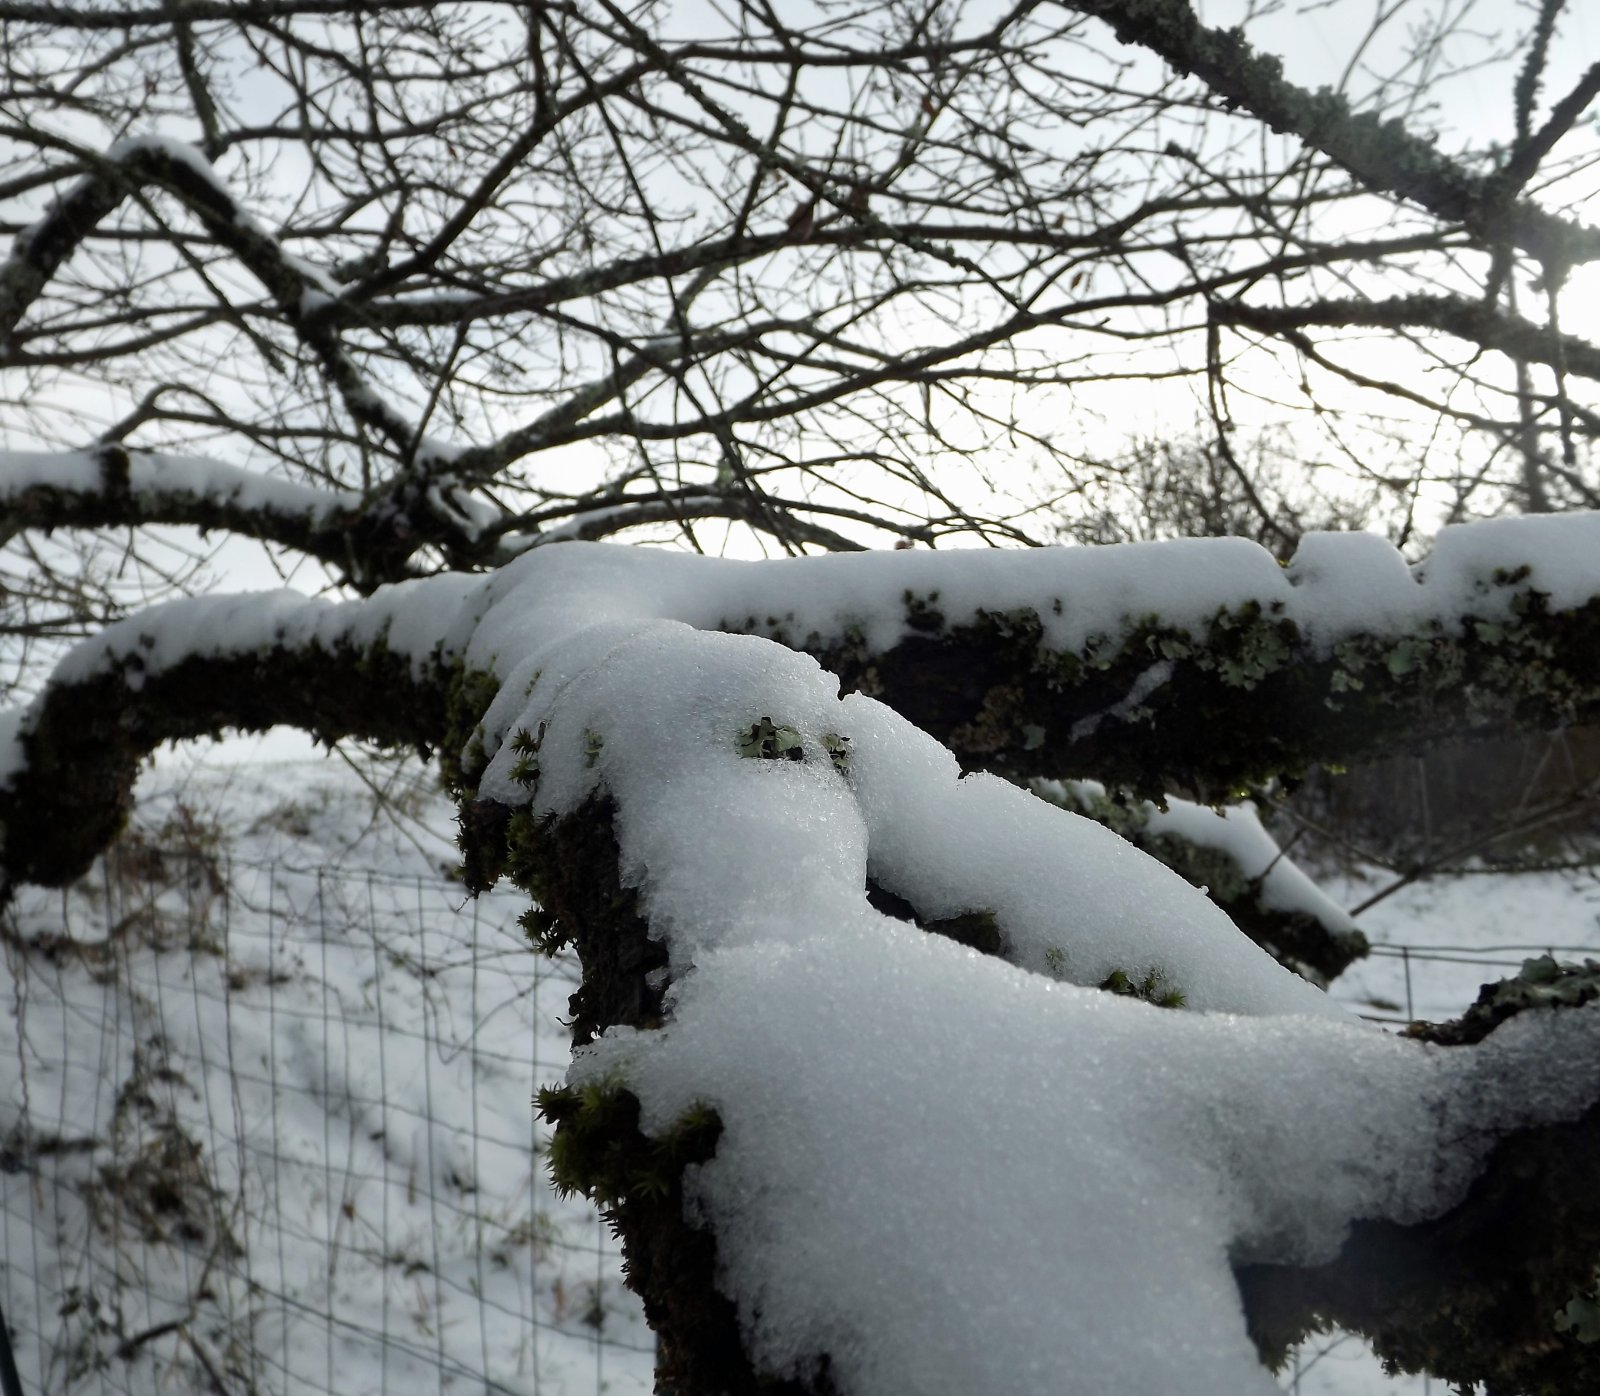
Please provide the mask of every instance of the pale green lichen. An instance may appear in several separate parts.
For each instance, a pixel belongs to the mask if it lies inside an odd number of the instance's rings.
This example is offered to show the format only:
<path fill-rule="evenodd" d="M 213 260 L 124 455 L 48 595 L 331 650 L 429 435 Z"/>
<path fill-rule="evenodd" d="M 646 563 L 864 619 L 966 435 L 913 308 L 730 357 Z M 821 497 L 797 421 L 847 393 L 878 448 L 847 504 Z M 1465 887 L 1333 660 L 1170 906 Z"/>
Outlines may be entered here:
<path fill-rule="evenodd" d="M 849 737 L 838 733 L 827 732 L 822 734 L 820 740 L 834 770 L 842 776 L 848 775 L 850 758 Z"/>
<path fill-rule="evenodd" d="M 769 714 L 749 726 L 739 737 L 739 752 L 742 757 L 754 759 L 802 761 L 804 756 L 803 739 L 795 728 L 774 723 Z"/>
<path fill-rule="evenodd" d="M 1525 960 L 1517 977 L 1502 981 L 1494 987 L 1487 1004 L 1496 1007 L 1522 1008 L 1542 1005 L 1555 1006 L 1579 1006 L 1600 995 L 1600 960 L 1586 960 L 1582 966 L 1560 964 L 1550 955 Z"/>

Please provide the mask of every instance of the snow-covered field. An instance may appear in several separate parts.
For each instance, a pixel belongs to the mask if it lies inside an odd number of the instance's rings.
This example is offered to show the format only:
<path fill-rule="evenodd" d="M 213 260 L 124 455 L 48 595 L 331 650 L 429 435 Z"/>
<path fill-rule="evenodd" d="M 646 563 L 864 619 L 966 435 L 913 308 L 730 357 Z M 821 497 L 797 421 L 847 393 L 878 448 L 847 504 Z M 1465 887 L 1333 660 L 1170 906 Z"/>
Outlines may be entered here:
<path fill-rule="evenodd" d="M 520 898 L 499 893 L 471 902 L 452 881 L 452 813 L 425 772 L 409 766 L 363 776 L 339 762 L 204 766 L 174 756 L 146 777 L 134 828 L 114 855 L 70 893 L 27 893 L 4 926 L 5 997 L 18 1028 L 16 1052 L 0 1055 L 0 1189 L 5 1261 L 0 1293 L 26 1391 L 360 1393 L 393 1391 L 648 1392 L 652 1344 L 636 1303 L 619 1282 L 615 1244 L 586 1206 L 549 1190 L 530 1095 L 565 1069 L 564 1011 L 574 967 L 534 956 L 516 926 Z M 1336 996 L 1373 1017 L 1452 1017 L 1491 979 L 1541 949 L 1600 955 L 1600 884 L 1585 876 L 1480 876 L 1414 887 L 1375 906 L 1361 922 L 1381 950 L 1335 985 Z M 1334 1338 L 1308 1345 L 1282 1382 L 1306 1396 L 1424 1393 L 1425 1379 L 1387 1379 L 1356 1341 Z M 1350 885 L 1329 890 L 1354 903 L 1371 889 Z"/>
<path fill-rule="evenodd" d="M 472 903 L 445 875 L 454 855 L 451 813 L 425 773 L 407 767 L 373 791 L 340 762 L 202 771 L 171 762 L 145 779 L 134 836 L 70 894 L 29 894 L 7 930 L 5 997 L 19 1027 L 19 1050 L 0 1059 L 0 1202 L 4 1216 L 4 1305 L 26 1391 L 191 1391 L 289 1393 L 649 1391 L 653 1348 L 636 1301 L 620 1285 L 615 1244 L 586 1204 L 550 1192 L 531 1094 L 561 1074 L 569 1048 L 561 1025 L 573 967 L 534 956 L 515 924 L 521 901 L 496 894 Z"/>

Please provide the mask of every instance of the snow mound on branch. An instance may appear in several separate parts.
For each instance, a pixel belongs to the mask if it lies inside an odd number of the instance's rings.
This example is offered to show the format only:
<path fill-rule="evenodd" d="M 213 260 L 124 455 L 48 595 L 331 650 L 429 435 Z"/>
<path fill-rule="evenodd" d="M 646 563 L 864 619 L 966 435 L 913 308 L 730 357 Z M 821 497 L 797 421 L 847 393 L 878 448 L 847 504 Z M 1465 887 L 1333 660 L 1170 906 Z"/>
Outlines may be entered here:
<path fill-rule="evenodd" d="M 474 620 L 470 658 L 511 675 L 486 725 L 493 734 L 542 730 L 535 812 L 568 813 L 597 790 L 615 798 L 622 871 L 671 958 L 667 1027 L 647 1034 L 613 1029 L 574 1064 L 573 1080 L 621 1079 L 642 1098 L 646 1130 L 665 1130 L 698 1102 L 714 1106 L 726 1127 L 714 1158 L 689 1179 L 693 1215 L 715 1230 L 724 1281 L 763 1369 L 800 1376 L 825 1352 L 840 1389 L 863 1396 L 1018 1391 L 1226 1396 L 1277 1390 L 1247 1336 L 1231 1267 L 1241 1261 L 1312 1262 L 1332 1256 L 1353 1217 L 1419 1221 L 1456 1201 L 1497 1130 L 1568 1114 L 1572 1095 L 1548 1077 L 1552 1052 L 1577 1062 L 1566 1081 L 1600 1070 L 1594 1012 L 1524 1027 L 1469 1055 L 1424 1049 L 1353 1022 L 1246 940 L 1200 893 L 1105 830 L 990 777 L 962 777 L 950 753 L 870 698 L 845 698 L 812 660 L 758 638 L 696 631 L 746 569 L 687 558 L 655 570 L 611 550 L 577 550 L 541 571 L 538 605 L 521 605 L 511 582 Z M 913 893 L 923 917 L 992 913 L 1012 963 L 981 955 L 874 911 L 864 895 L 866 877 Z M 1161 973 L 1200 1012 L 1169 1012 L 1088 989 L 1111 969 Z M 748 760 L 738 738 L 764 719 L 793 732 L 804 760 Z M 481 791 L 514 804 L 527 801 L 510 746 L 493 758 Z"/>
<path fill-rule="evenodd" d="M 1203 895 L 1108 832 L 990 777 L 962 777 L 948 751 L 869 698 L 846 698 L 813 660 L 765 639 L 715 632 L 723 624 L 888 645 L 904 633 L 906 594 L 932 596 L 948 623 L 1021 606 L 1039 612 L 1050 644 L 1067 647 L 1150 616 L 1187 626 L 1254 599 L 1331 645 L 1344 632 L 1492 614 L 1511 572 L 1548 591 L 1557 608 L 1585 600 L 1599 526 L 1592 516 L 1447 532 L 1429 565 L 1412 574 L 1370 541 L 1310 540 L 1290 573 L 1254 544 L 1224 541 L 955 557 L 905 554 L 744 564 L 578 543 L 540 550 L 484 582 L 419 583 L 341 607 L 281 595 L 250 608 L 226 598 L 180 604 L 81 646 L 62 669 L 71 678 L 138 652 L 148 669 L 197 653 L 382 640 L 420 664 L 459 659 L 503 685 L 485 721 L 483 795 L 545 814 L 571 813 L 596 792 L 614 797 L 622 874 L 669 953 L 668 1026 L 654 1033 L 611 1032 L 574 1064 L 575 1080 L 618 1074 L 642 1099 L 646 1129 L 663 1129 L 700 1100 L 714 1106 L 726 1127 L 714 1158 L 690 1180 L 697 1215 L 715 1229 L 725 1280 L 759 1361 L 790 1373 L 827 1352 L 840 1389 L 858 1396 L 1024 1393 L 1226 1396 L 1275 1391 L 1246 1335 L 1231 1266 L 1239 1260 L 1312 1261 L 1329 1256 L 1355 1216 L 1418 1220 L 1448 1207 L 1499 1130 L 1573 1114 L 1600 1068 L 1596 1007 L 1512 1022 L 1471 1053 L 1428 1050 L 1352 1022 L 1245 939 Z M 914 899 L 925 918 L 981 912 L 993 918 L 1011 962 L 985 957 L 872 909 L 867 876 Z M 1092 989 L 1111 968 L 1135 980 L 1158 971 L 1197 1011 L 1169 1012 Z M 781 725 L 803 759 L 750 759 L 739 738 L 761 722 Z M 538 734 L 538 777 L 531 790 L 515 743 L 513 733 Z"/>
<path fill-rule="evenodd" d="M 1094 636 L 1115 636 L 1148 619 L 1200 633 L 1219 610 L 1253 604 L 1293 621 L 1324 651 L 1348 635 L 1412 632 L 1435 623 L 1454 633 L 1465 616 L 1509 620 L 1513 584 L 1545 592 L 1556 611 L 1582 605 L 1595 594 L 1593 558 L 1600 554 L 1600 512 L 1505 519 L 1444 528 L 1427 560 L 1410 567 L 1387 540 L 1361 533 L 1308 533 L 1286 568 L 1261 546 L 1238 538 L 1186 539 L 1116 546 L 949 552 L 875 552 L 748 562 L 606 544 L 569 544 L 537 550 L 501 568 L 455 625 L 446 647 L 482 668 L 499 656 L 525 653 L 530 632 L 548 632 L 550 599 L 560 597 L 569 622 L 585 614 L 677 619 L 696 628 L 780 631 L 791 641 L 841 642 L 855 632 L 874 650 L 888 648 L 908 634 L 907 596 L 932 606 L 953 627 L 988 613 L 1029 610 L 1038 614 L 1047 646 L 1077 652 Z"/>
<path fill-rule="evenodd" d="M 698 1101 L 713 1104 L 725 1123 L 716 1156 L 692 1177 L 693 1206 L 716 1230 L 726 1289 L 735 1297 L 758 1359 L 773 1372 L 800 1373 L 823 1350 L 843 1391 L 865 1393 L 1064 1392 L 1076 1396 L 1243 1396 L 1277 1391 L 1246 1336 L 1231 1261 L 1314 1261 L 1331 1256 L 1350 1218 L 1369 1214 L 1414 1221 L 1449 1203 L 1464 1189 L 1471 1151 L 1435 1152 L 1463 1129 L 1560 1114 L 1545 1054 L 1573 1051 L 1574 1032 L 1553 1043 L 1555 1023 L 1535 1025 L 1480 1055 L 1425 1051 L 1358 1026 L 1309 1020 L 1172 1013 L 1028 974 L 903 926 L 862 916 L 779 946 L 749 943 L 720 951 L 681 986 L 672 1023 L 656 1034 L 612 1033 L 577 1064 L 580 1078 L 620 1072 L 645 1103 L 645 1128 L 662 1130 Z M 1586 1009 L 1588 1037 L 1581 1070 L 1598 1069 L 1593 1012 Z"/>
<path fill-rule="evenodd" d="M 1136 979 L 1157 971 L 1196 1008 L 1249 1013 L 1339 1013 L 1320 992 L 1259 951 L 1201 892 L 1112 833 L 992 776 L 962 776 L 948 751 L 883 705 L 856 695 L 839 700 L 836 681 L 811 659 L 759 638 L 698 632 L 677 622 L 612 620 L 535 647 L 492 706 L 486 728 L 534 732 L 543 727 L 535 812 L 569 813 L 599 784 L 615 796 L 624 880 L 642 889 L 652 928 L 681 968 L 758 923 L 763 935 L 787 938 L 798 905 L 812 918 L 853 917 L 865 908 L 868 869 L 890 890 L 912 890 L 929 920 L 976 911 L 992 914 L 1018 963 L 1092 985 L 1119 969 Z M 740 754 L 739 737 L 767 717 L 801 735 L 811 759 L 804 762 L 748 760 Z M 481 779 L 480 793 L 513 805 L 527 802 L 514 746 L 503 745 Z M 849 738 L 848 778 L 834 770 L 823 741 L 829 734 Z"/>
<path fill-rule="evenodd" d="M 1105 830 L 990 777 L 963 777 L 947 751 L 870 698 L 845 698 L 813 660 L 758 638 L 697 632 L 679 622 L 610 619 L 538 642 L 503 691 L 497 727 L 542 732 L 535 812 L 568 813 L 599 789 L 615 798 L 622 873 L 670 954 L 669 1028 L 647 1034 L 613 1031 L 576 1065 L 575 1080 L 619 1074 L 644 1101 L 646 1129 L 664 1129 L 698 1100 L 714 1104 L 727 1126 L 715 1158 L 691 1182 L 697 1215 L 715 1228 L 726 1280 L 763 1368 L 794 1373 L 825 1351 L 845 1392 L 1074 1391 L 1274 1391 L 1245 1334 L 1229 1260 L 1255 1247 L 1277 1257 L 1325 1252 L 1373 1189 L 1365 1175 L 1386 1100 L 1416 1106 L 1409 1056 L 1371 1030 L 1347 1024 L 1323 996 L 1251 945 L 1200 893 Z M 864 893 L 869 868 L 942 910 L 991 909 L 1018 957 L 1044 968 L 1049 948 L 1065 945 L 1063 969 L 1097 979 L 1110 967 L 1160 967 L 1202 1007 L 1254 1015 L 1166 1013 L 976 954 L 872 910 Z M 1364 1129 L 1302 1137 L 1297 1155 L 1262 1154 L 1329 1063 L 1313 1051 L 1305 1077 L 1283 1081 L 1283 1059 L 1320 1031 L 1341 1063 L 1339 1088 L 1367 1110 Z M 803 761 L 743 757 L 738 737 L 768 716 L 799 735 Z M 1385 1157 L 1401 1178 L 1429 1177 L 1431 1135 L 1400 1136 Z M 517 803 L 525 798 L 508 745 L 485 773 L 482 792 Z M 847 770 L 830 760 L 828 736 L 849 737 Z M 1291 1177 L 1323 1199 L 1308 1220 Z"/>
<path fill-rule="evenodd" d="M 667 1027 L 655 1032 L 612 1031 L 576 1062 L 573 1080 L 621 1079 L 642 1098 L 646 1131 L 665 1130 L 697 1103 L 713 1105 L 726 1126 L 714 1158 L 690 1176 L 691 1214 L 715 1230 L 724 1281 L 763 1369 L 799 1376 L 824 1352 L 841 1391 L 870 1395 L 1030 1391 L 1227 1396 L 1276 1391 L 1246 1333 L 1231 1266 L 1242 1261 L 1312 1263 L 1332 1257 L 1354 1217 L 1420 1221 L 1456 1201 L 1498 1129 L 1570 1114 L 1573 1095 L 1547 1068 L 1561 1058 L 1565 1083 L 1600 1072 L 1596 1012 L 1522 1024 L 1473 1054 L 1422 1048 L 1351 1021 L 1248 942 L 1196 891 L 1101 828 L 993 779 L 962 778 L 945 750 L 869 698 L 843 699 L 812 661 L 755 638 L 702 634 L 661 621 L 606 639 L 543 712 L 549 761 L 535 808 L 555 814 L 602 787 L 616 797 L 622 868 L 672 957 Z M 1066 969 L 1156 963 L 1212 1012 L 1164 1012 L 981 955 L 872 910 L 862 892 L 868 868 L 891 869 L 925 889 L 943 879 L 951 910 L 988 903 L 1031 958 L 1045 935 L 1067 942 Z M 739 730 L 765 714 L 794 728 L 806 760 L 753 760 L 738 755 Z M 835 771 L 822 737 L 849 736 L 848 774 Z"/>
<path fill-rule="evenodd" d="M 1284 850 L 1266 830 L 1254 805 L 1248 802 L 1219 809 L 1171 797 L 1165 809 L 1147 806 L 1147 826 L 1153 835 L 1172 834 L 1198 846 L 1213 848 L 1229 854 L 1246 878 L 1261 881 L 1261 900 L 1269 908 L 1309 915 L 1333 931 L 1353 930 L 1355 921 L 1317 886 L 1300 867 L 1285 857 Z"/>
<path fill-rule="evenodd" d="M 1136 982 L 1151 975 L 1182 993 L 1188 1007 L 1248 1013 L 1338 1013 L 1322 993 L 1255 947 L 1203 893 L 1106 827 L 1057 808 L 996 777 L 978 774 L 961 778 L 954 757 L 891 710 L 867 698 L 845 698 L 842 730 L 851 734 L 853 781 L 871 833 L 871 866 L 878 883 L 912 898 L 927 919 L 939 919 L 976 911 L 993 911 L 1013 964 L 1094 987 L 1118 969 Z"/>

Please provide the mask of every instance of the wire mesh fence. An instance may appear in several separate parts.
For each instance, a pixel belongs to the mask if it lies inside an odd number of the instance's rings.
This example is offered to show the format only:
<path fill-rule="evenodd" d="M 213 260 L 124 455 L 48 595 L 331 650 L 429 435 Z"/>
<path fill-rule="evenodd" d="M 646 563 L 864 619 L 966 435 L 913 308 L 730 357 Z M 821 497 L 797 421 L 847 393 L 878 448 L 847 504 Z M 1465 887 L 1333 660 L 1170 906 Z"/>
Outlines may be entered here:
<path fill-rule="evenodd" d="M 473 901 L 451 879 L 304 862 L 230 858 L 199 835 L 172 847 L 127 840 L 73 890 L 20 898 L 2 929 L 15 1050 L 0 1056 L 0 1237 L 4 1243 L 2 1301 L 24 1391 L 274 1393 L 624 1393 L 650 1390 L 654 1348 L 636 1301 L 621 1287 L 615 1241 L 585 1204 L 553 1195 L 544 1176 L 545 1135 L 530 1105 L 534 1086 L 560 1077 L 569 1051 L 560 1018 L 576 979 L 574 965 L 533 955 L 516 924 L 520 899 L 495 893 Z M 1585 946 L 1380 946 L 1346 994 L 1368 1016 L 1398 1020 L 1458 1013 L 1482 981 L 1511 973 L 1530 955 Z M 1291 1390 L 1319 1388 L 1296 1365 Z"/>
<path fill-rule="evenodd" d="M 544 1138 L 529 1099 L 537 1084 L 559 1078 L 569 1051 L 559 1020 L 574 982 L 572 966 L 535 957 L 514 922 L 520 902 L 492 895 L 473 902 L 450 880 L 228 859 L 208 850 L 143 847 L 114 856 L 71 892 L 22 901 L 5 927 L 5 955 L 17 1037 L 0 1119 L 0 1208 L 3 1212 L 4 1305 L 24 1390 L 42 1392 L 360 1393 L 397 1391 L 578 1392 L 649 1391 L 654 1349 L 635 1300 L 621 1288 L 615 1242 L 587 1206 L 555 1197 L 544 1180 Z"/>

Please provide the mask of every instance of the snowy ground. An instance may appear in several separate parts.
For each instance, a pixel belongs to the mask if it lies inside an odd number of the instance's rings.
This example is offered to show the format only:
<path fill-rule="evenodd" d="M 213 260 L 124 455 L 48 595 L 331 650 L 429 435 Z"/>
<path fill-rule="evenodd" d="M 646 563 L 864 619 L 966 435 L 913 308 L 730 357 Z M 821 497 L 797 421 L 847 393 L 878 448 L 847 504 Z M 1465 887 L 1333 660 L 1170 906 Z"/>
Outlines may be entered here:
<path fill-rule="evenodd" d="M 370 783 L 336 760 L 221 768 L 170 757 L 145 780 L 133 836 L 72 893 L 27 895 L 4 930 L 5 993 L 19 1029 L 17 1053 L 0 1058 L 0 1202 L 6 1259 L 0 1293 L 26 1391 L 386 1392 L 642 1392 L 650 1389 L 651 1344 L 636 1303 L 619 1284 L 614 1243 L 585 1206 L 550 1193 L 529 1096 L 565 1068 L 564 1012 L 573 967 L 532 956 L 515 925 L 519 899 L 499 894 L 470 903 L 451 882 L 453 823 L 427 774 L 403 767 Z M 1481 876 L 1411 888 L 1373 907 L 1361 924 L 1381 949 L 1334 988 L 1357 1011 L 1382 1018 L 1454 1016 L 1489 979 L 1541 951 L 1600 954 L 1600 884 L 1585 876 Z M 1425 1393 L 1425 1379 L 1387 1379 L 1355 1340 L 1333 1338 L 1309 1345 L 1282 1381 L 1305 1396 Z M 1352 884 L 1329 890 L 1353 903 L 1372 889 Z"/>
<path fill-rule="evenodd" d="M 615 1244 L 585 1204 L 551 1194 L 530 1096 L 564 1069 L 568 1046 L 561 1024 L 573 969 L 532 955 L 515 924 L 519 899 L 494 895 L 473 903 L 443 875 L 454 854 L 449 807 L 409 770 L 375 793 L 337 761 L 193 772 L 171 762 L 145 781 L 135 836 L 70 895 L 36 893 L 25 900 L 6 936 L 7 1000 L 20 1026 L 21 1052 L 0 1061 L 0 1193 L 6 1262 L 2 1296 L 26 1390 L 276 1392 L 648 1392 L 653 1348 L 636 1302 L 619 1284 Z"/>

